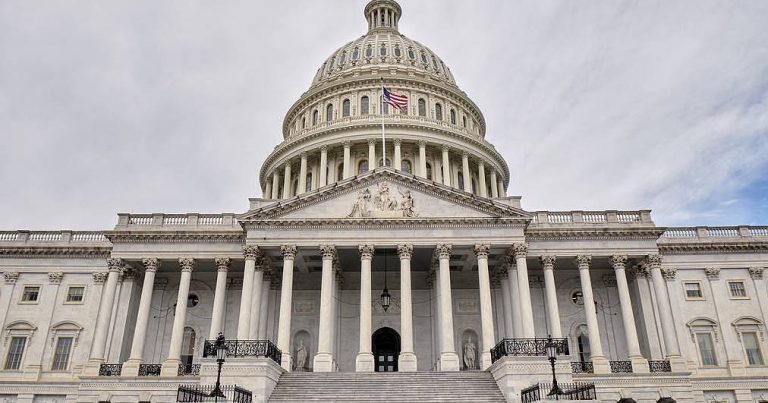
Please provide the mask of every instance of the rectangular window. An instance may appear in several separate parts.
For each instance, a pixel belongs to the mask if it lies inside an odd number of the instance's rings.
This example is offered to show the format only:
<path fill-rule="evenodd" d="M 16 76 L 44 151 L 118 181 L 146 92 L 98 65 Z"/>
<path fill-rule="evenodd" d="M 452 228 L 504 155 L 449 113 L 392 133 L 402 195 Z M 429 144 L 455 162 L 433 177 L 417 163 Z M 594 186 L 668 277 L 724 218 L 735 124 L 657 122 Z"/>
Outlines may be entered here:
<path fill-rule="evenodd" d="M 703 299 L 703 295 L 700 283 L 696 282 L 685 282 L 684 285 L 687 299 Z"/>
<path fill-rule="evenodd" d="M 748 362 L 749 365 L 758 366 L 764 365 L 764 362 L 761 350 L 760 348 L 758 336 L 755 332 L 749 332 L 741 334 Z"/>
<path fill-rule="evenodd" d="M 80 286 L 70 286 L 68 290 L 66 298 L 66 302 L 71 303 L 78 303 L 83 301 L 84 293 L 84 287 Z"/>
<path fill-rule="evenodd" d="M 728 282 L 731 298 L 746 298 L 747 296 L 745 286 L 743 281 L 730 281 Z"/>
<path fill-rule="evenodd" d="M 20 368 L 23 354 L 26 342 L 26 337 L 12 337 L 6 360 L 5 367 L 3 367 L 7 370 L 17 370 Z"/>
<path fill-rule="evenodd" d="M 40 290 L 40 286 L 27 286 L 24 287 L 21 299 L 22 302 L 37 302 L 39 297 Z"/>
<path fill-rule="evenodd" d="M 700 351 L 701 361 L 703 366 L 716 366 L 717 364 L 716 356 L 712 337 L 710 333 L 697 333 L 696 336 L 698 346 Z"/>
<path fill-rule="evenodd" d="M 52 370 L 57 371 L 64 371 L 68 369 L 69 359 L 73 342 L 73 337 L 59 337 L 57 341 L 56 348 L 54 354 L 53 361 Z"/>

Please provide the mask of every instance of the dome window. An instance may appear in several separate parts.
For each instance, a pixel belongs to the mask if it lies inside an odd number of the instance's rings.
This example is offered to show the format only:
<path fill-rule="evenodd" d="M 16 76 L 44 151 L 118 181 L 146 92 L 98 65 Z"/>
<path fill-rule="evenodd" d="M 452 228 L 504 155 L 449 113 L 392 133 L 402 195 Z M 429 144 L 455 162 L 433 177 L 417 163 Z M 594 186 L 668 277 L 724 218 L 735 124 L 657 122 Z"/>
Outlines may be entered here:
<path fill-rule="evenodd" d="M 418 101 L 418 115 L 422 117 L 426 117 L 426 101 L 422 98 L 421 97 Z"/>
<path fill-rule="evenodd" d="M 311 191 L 312 187 L 313 180 L 313 176 L 312 173 L 307 173 L 306 178 L 305 190 L 303 191 L 307 192 Z"/>
<path fill-rule="evenodd" d="M 457 124 L 456 115 L 456 111 L 453 109 L 451 109 L 450 112 L 450 120 L 451 124 L 455 125 Z"/>
<path fill-rule="evenodd" d="M 414 60 L 416 59 L 416 55 L 414 49 L 409 47 L 408 52 L 408 56 L 410 60 Z"/>
<path fill-rule="evenodd" d="M 332 104 L 328 104 L 326 108 L 326 121 L 329 122 L 333 120 L 334 116 L 334 108 Z"/>
<path fill-rule="evenodd" d="M 383 115 L 384 114 L 389 114 L 389 104 L 387 103 L 383 103 L 382 108 Z"/>
<path fill-rule="evenodd" d="M 363 160 L 359 162 L 358 167 L 358 174 L 362 174 L 368 172 L 369 170 L 369 165 L 367 160 Z"/>
<path fill-rule="evenodd" d="M 462 172 L 460 171 L 457 176 L 458 180 L 458 188 L 461 190 L 465 190 L 464 187 L 464 176 Z"/>
<path fill-rule="evenodd" d="M 345 50 L 341 55 L 339 61 L 339 65 L 342 66 L 346 63 L 347 59 L 347 53 Z"/>
<path fill-rule="evenodd" d="M 426 175 L 428 180 L 432 180 L 433 178 L 433 171 L 432 166 L 430 163 L 426 163 Z"/>
<path fill-rule="evenodd" d="M 433 55 L 432 57 L 432 61 L 435 72 L 439 72 L 439 69 L 437 61 L 435 57 Z"/>
<path fill-rule="evenodd" d="M 360 56 L 360 51 L 358 47 L 355 47 L 352 54 L 352 60 L 359 60 Z"/>
<path fill-rule="evenodd" d="M 421 53 L 421 60 L 424 65 L 428 65 L 428 61 L 427 57 L 426 52 L 422 50 Z M 331 60 L 331 64 L 333 64 L 333 60 Z"/>
<path fill-rule="evenodd" d="M 363 115 L 367 115 L 370 113 L 369 108 L 369 97 L 364 95 L 361 99 L 360 104 L 360 114 Z"/>
<path fill-rule="evenodd" d="M 366 58 L 371 58 L 373 55 L 373 49 L 372 45 L 369 44 L 366 49 Z"/>
<path fill-rule="evenodd" d="M 386 160 L 386 166 L 383 159 L 379 159 L 379 165 L 377 166 L 385 166 L 390 167 L 391 165 L 391 161 L 388 157 Z"/>
<path fill-rule="evenodd" d="M 328 74 L 330 74 L 333 70 L 335 62 L 335 57 L 332 57 L 329 62 L 328 67 Z"/>
<path fill-rule="evenodd" d="M 306 127 L 306 117 L 302 117 L 301 124 L 301 129 L 305 129 Z"/>
<path fill-rule="evenodd" d="M 318 124 L 319 114 L 320 113 L 316 110 L 314 110 L 312 116 L 312 125 L 314 126 Z"/>
<path fill-rule="evenodd" d="M 467 126 L 467 119 L 465 115 L 463 118 L 462 116 L 463 127 L 466 128 Z"/>
<path fill-rule="evenodd" d="M 401 49 L 399 45 L 395 45 L 394 49 L 394 53 L 395 57 L 399 58 L 402 56 Z"/>
<path fill-rule="evenodd" d="M 412 166 L 410 161 L 405 159 L 401 161 L 401 170 L 410 174 L 412 173 Z"/>
<path fill-rule="evenodd" d="M 443 108 L 441 104 L 439 103 L 438 102 L 435 106 L 435 118 L 438 120 L 442 121 L 443 119 Z"/>
<path fill-rule="evenodd" d="M 350 115 L 351 104 L 349 99 L 345 99 L 342 104 L 342 117 L 349 117 Z"/>
<path fill-rule="evenodd" d="M 382 57 L 386 57 L 387 55 L 387 48 L 385 44 L 382 44 L 380 48 L 380 56 Z"/>

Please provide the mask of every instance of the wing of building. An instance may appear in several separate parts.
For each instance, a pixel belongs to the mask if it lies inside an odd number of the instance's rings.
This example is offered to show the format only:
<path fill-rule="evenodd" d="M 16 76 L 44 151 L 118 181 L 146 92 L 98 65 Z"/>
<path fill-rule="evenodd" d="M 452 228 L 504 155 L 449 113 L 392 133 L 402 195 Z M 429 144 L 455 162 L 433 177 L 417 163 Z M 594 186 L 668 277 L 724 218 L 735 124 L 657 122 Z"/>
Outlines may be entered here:
<path fill-rule="evenodd" d="M 448 67 L 432 50 L 400 33 L 401 6 L 393 0 L 373 0 L 366 5 L 367 33 L 336 50 L 321 65 L 308 90 L 288 110 L 282 127 L 284 139 L 265 160 L 259 177 L 264 197 L 251 199 L 249 211 L 233 214 L 118 214 L 117 226 L 107 231 L 0 231 L 0 331 L 0 402 L 161 402 L 191 399 L 220 379 L 228 399 L 250 393 L 254 401 L 307 401 L 366 401 L 386 393 L 385 401 L 534 401 L 548 394 L 554 374 L 565 397 L 602 400 L 704 402 L 751 402 L 768 400 L 768 345 L 765 324 L 768 319 L 768 289 L 763 273 L 768 261 L 768 227 L 664 228 L 653 223 L 650 211 L 530 211 L 522 209 L 520 197 L 506 195 L 512 175 L 502 155 L 486 139 L 486 124 L 480 109 L 458 86 Z M 382 102 L 382 88 L 409 99 L 403 111 Z M 216 359 L 219 333 L 228 349 L 221 368 Z M 418 396 L 419 385 L 442 385 Z"/>

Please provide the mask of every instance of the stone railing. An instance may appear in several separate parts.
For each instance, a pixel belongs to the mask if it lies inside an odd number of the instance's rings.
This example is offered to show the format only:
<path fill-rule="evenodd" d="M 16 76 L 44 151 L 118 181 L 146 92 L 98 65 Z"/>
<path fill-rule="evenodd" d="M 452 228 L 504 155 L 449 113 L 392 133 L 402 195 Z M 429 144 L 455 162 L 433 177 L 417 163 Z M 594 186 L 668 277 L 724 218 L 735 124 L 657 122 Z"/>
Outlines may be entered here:
<path fill-rule="evenodd" d="M 363 124 L 368 124 L 381 125 L 382 119 L 382 115 L 376 114 L 362 115 L 345 117 L 318 123 L 317 125 L 294 132 L 290 139 L 306 136 L 333 129 L 340 129 L 357 126 Z M 474 132 L 468 127 L 463 127 L 459 124 L 455 125 L 450 123 L 450 119 L 441 120 L 415 115 L 408 115 L 392 114 L 383 116 L 385 124 L 390 125 L 400 123 L 411 125 L 420 125 L 463 133 L 468 136 L 480 137 L 480 135 Z"/>
<path fill-rule="evenodd" d="M 55 231 L 32 231 L 21 230 L 17 231 L 6 231 L 0 232 L 0 243 L 20 244 L 47 245 L 58 246 L 75 244 L 74 245 L 94 244 L 105 245 L 109 242 L 102 232 L 90 231 L 71 231 L 67 230 Z"/>
<path fill-rule="evenodd" d="M 175 229 L 184 228 L 194 229 L 217 228 L 240 228 L 234 213 L 213 214 L 201 214 L 197 213 L 179 214 L 130 214 L 122 213 L 118 215 L 118 223 L 115 230 L 128 229 L 153 229 L 170 227 Z"/>
<path fill-rule="evenodd" d="M 737 226 L 739 227 L 675 227 L 667 228 L 663 234 L 661 241 L 686 240 L 703 240 L 715 238 L 722 239 L 728 239 L 753 238 L 757 237 L 768 238 L 768 227 Z"/>
<path fill-rule="evenodd" d="M 589 226 L 596 225 L 619 224 L 645 224 L 654 225 L 650 214 L 650 210 L 628 211 L 607 210 L 605 211 L 567 211 L 563 212 L 545 211 L 538 211 L 534 213 L 532 225 L 540 227 L 552 227 L 578 225 L 584 225 Z"/>

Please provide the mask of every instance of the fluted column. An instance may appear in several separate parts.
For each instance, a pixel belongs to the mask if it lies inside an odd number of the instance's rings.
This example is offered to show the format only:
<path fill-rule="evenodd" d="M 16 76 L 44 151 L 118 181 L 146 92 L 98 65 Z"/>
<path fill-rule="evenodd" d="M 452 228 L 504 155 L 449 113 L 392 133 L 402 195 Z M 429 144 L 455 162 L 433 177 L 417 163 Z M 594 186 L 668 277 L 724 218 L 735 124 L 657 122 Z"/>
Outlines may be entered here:
<path fill-rule="evenodd" d="M 291 195 L 291 162 L 289 161 L 285 163 L 284 169 L 283 188 L 283 192 L 282 199 L 288 199 Z"/>
<path fill-rule="evenodd" d="M 420 140 L 418 144 L 419 148 L 419 176 L 426 179 L 427 177 L 427 167 L 426 146 L 426 142 Z"/>
<path fill-rule="evenodd" d="M 343 179 L 350 178 L 352 169 L 351 164 L 351 142 L 347 141 L 343 143 Z"/>
<path fill-rule="evenodd" d="M 300 159 L 300 171 L 298 181 L 298 187 L 296 191 L 296 195 L 300 195 L 306 192 L 306 188 L 307 182 L 306 184 L 307 174 L 307 154 L 302 152 Z"/>
<path fill-rule="evenodd" d="M 320 150 L 320 154 L 319 181 L 318 188 L 328 185 L 328 163 L 327 146 L 322 146 Z"/>
<path fill-rule="evenodd" d="M 545 290 L 546 299 L 545 299 L 549 325 L 550 333 L 553 338 L 562 338 L 562 334 L 557 296 L 556 285 L 554 275 L 554 267 L 556 260 L 556 256 L 540 256 L 544 274 Z"/>
<path fill-rule="evenodd" d="M 393 165 L 394 169 L 398 170 L 402 170 L 402 165 L 401 144 L 401 140 L 399 139 L 394 139 L 393 143 L 394 145 L 394 157 Z"/>
<path fill-rule="evenodd" d="M 119 277 L 124 265 L 123 259 L 109 258 L 107 262 L 109 272 L 108 273 L 106 282 L 102 289 L 102 294 L 101 301 L 99 306 L 93 340 L 91 348 L 89 362 L 84 373 L 93 376 L 98 375 L 99 365 L 105 361 L 106 344 L 113 306 Z"/>
<path fill-rule="evenodd" d="M 313 368 L 315 372 L 333 372 L 332 338 L 331 338 L 333 322 L 333 289 L 334 275 L 333 262 L 335 257 L 336 251 L 335 247 L 331 245 L 322 245 L 320 249 L 322 256 L 322 271 L 319 322 L 318 341 L 317 353 L 314 358 L 314 363 Z"/>
<path fill-rule="evenodd" d="M 451 186 L 451 172 L 450 167 L 449 148 L 445 145 L 442 149 L 442 165 L 443 167 L 442 172 L 443 184 L 447 186 Z"/>
<path fill-rule="evenodd" d="M 482 197 L 488 197 L 487 190 L 487 185 L 485 175 L 485 168 L 483 160 L 478 160 L 478 177 L 479 195 Z"/>
<path fill-rule="evenodd" d="M 266 184 L 266 188 L 264 192 L 263 197 L 265 199 L 270 199 L 272 194 L 272 183 L 271 179 L 268 179 Z"/>
<path fill-rule="evenodd" d="M 267 259 L 262 252 L 258 254 L 254 273 L 251 299 L 250 304 L 250 312 L 248 338 L 250 340 L 254 340 L 258 339 L 258 331 L 261 312 L 262 295 L 265 270 L 267 269 Z"/>
<path fill-rule="evenodd" d="M 237 340 L 249 340 L 251 309 L 251 300 L 253 292 L 253 283 L 255 270 L 256 260 L 258 256 L 258 250 L 256 246 L 250 245 L 246 245 L 243 249 L 245 259 L 245 263 L 239 313 L 237 336 Z"/>
<path fill-rule="evenodd" d="M 440 371 L 459 371 L 459 361 L 458 356 L 455 350 L 451 292 L 450 265 L 450 258 L 452 250 L 452 245 L 446 244 L 440 244 L 436 246 L 439 259 L 439 277 L 441 318 L 441 338 Z"/>
<path fill-rule="evenodd" d="M 497 185 L 497 177 L 495 169 L 491 168 L 490 179 L 491 197 L 493 198 L 497 198 L 499 197 Z"/>
<path fill-rule="evenodd" d="M 481 369 L 485 370 L 490 367 L 492 363 L 490 351 L 493 347 L 495 343 L 495 335 L 493 321 L 493 314 L 491 298 L 490 278 L 488 266 L 488 256 L 490 249 L 490 245 L 486 244 L 475 244 L 474 251 L 477 259 L 478 269 L 479 291 L 482 335 L 481 348 Z"/>
<path fill-rule="evenodd" d="M 417 371 L 417 358 L 414 352 L 413 342 L 412 303 L 411 276 L 411 261 L 413 250 L 412 245 L 406 244 L 402 244 L 398 246 L 398 253 L 400 260 L 401 315 L 401 351 L 398 361 L 400 371 L 405 372 L 413 372 Z"/>
<path fill-rule="evenodd" d="M 590 265 L 592 257 L 588 255 L 579 255 L 576 259 L 579 271 L 584 307 L 588 330 L 590 350 L 595 373 L 610 373 L 610 367 L 608 359 L 604 355 L 600 335 L 593 291 L 591 282 L 590 269 Z"/>
<path fill-rule="evenodd" d="M 498 180 L 498 189 L 497 191 L 499 195 L 499 197 L 506 197 L 506 190 L 505 185 L 503 179 L 499 177 Z"/>
<path fill-rule="evenodd" d="M 217 278 L 214 298 L 211 325 L 209 336 L 209 340 L 215 340 L 219 333 L 225 332 L 223 327 L 226 301 L 227 276 L 231 262 L 231 258 L 216 258 L 215 262 L 217 269 Z"/>
<path fill-rule="evenodd" d="M 512 303 L 511 308 L 511 312 L 513 323 L 513 338 L 523 338 L 522 319 L 519 300 L 520 300 L 518 282 L 517 267 L 514 263 L 514 258 L 510 255 L 507 265 L 509 289 L 510 289 L 510 298 Z"/>
<path fill-rule="evenodd" d="M 264 273 L 264 279 L 262 283 L 262 290 L 261 297 L 259 323 L 257 339 L 260 340 L 270 339 L 267 336 L 267 330 L 269 315 L 269 308 L 270 294 L 272 287 L 272 271 L 268 271 Z"/>
<path fill-rule="evenodd" d="M 632 362 L 634 373 L 642 373 L 649 372 L 648 362 L 642 355 L 640 348 L 631 301 L 625 268 L 628 258 L 623 255 L 615 255 L 609 258 L 615 272 L 624 328 L 629 358 Z"/>
<path fill-rule="evenodd" d="M 275 171 L 272 176 L 272 188 L 271 199 L 279 199 L 280 196 L 279 191 L 279 174 Z"/>
<path fill-rule="evenodd" d="M 371 346 L 372 328 L 372 317 L 371 306 L 372 302 L 371 295 L 371 266 L 374 249 L 374 245 L 360 245 L 359 248 L 361 260 L 361 268 L 360 311 L 359 352 L 356 359 L 356 372 L 374 372 L 374 359 Z"/>
<path fill-rule="evenodd" d="M 673 366 L 673 371 L 684 370 L 684 363 L 682 363 L 679 346 L 675 330 L 675 326 L 670 304 L 666 283 L 661 272 L 662 255 L 654 254 L 647 257 L 647 265 L 650 271 L 658 306 L 667 358 Z M 678 363 L 683 364 L 678 367 Z"/>
<path fill-rule="evenodd" d="M 513 322 L 512 312 L 513 308 L 508 277 L 507 267 L 505 267 L 497 271 L 497 277 L 499 280 L 502 292 L 504 331 L 504 338 L 510 338 L 514 337 Z"/>
<path fill-rule="evenodd" d="M 282 367 L 288 371 L 292 371 L 292 351 L 290 343 L 291 333 L 292 295 L 294 261 L 297 251 L 296 245 L 284 245 L 280 248 L 283 255 L 283 265 L 282 282 L 280 306 L 278 330 L 278 347 L 282 352 Z"/>
<path fill-rule="evenodd" d="M 195 260 L 191 258 L 182 258 L 178 260 L 181 268 L 180 280 L 177 298 L 171 338 L 168 356 L 167 360 L 163 364 L 161 370 L 161 376 L 166 377 L 174 377 L 178 375 L 178 367 L 181 362 L 181 353 L 184 329 L 186 322 L 187 303 L 191 279 L 191 275 L 195 265 Z"/>
<path fill-rule="evenodd" d="M 471 175 L 469 165 L 469 159 L 468 155 L 465 151 L 462 155 L 462 161 L 463 183 L 463 187 L 466 192 L 472 192 L 471 181 Z"/>
<path fill-rule="evenodd" d="M 522 336 L 515 337 L 531 338 L 535 337 L 534 321 L 533 316 L 530 292 L 530 286 L 527 265 L 527 251 L 528 249 L 526 244 L 514 244 L 513 248 L 517 269 L 518 296 L 519 298 L 518 303 L 520 307 L 520 313 Z"/>
<path fill-rule="evenodd" d="M 129 360 L 124 364 L 122 374 L 124 376 L 138 376 L 139 367 L 143 360 L 145 340 L 151 309 L 151 304 L 155 275 L 161 264 L 159 260 L 155 258 L 146 258 L 141 261 L 145 269 L 142 289 L 134 332 Z"/>
<path fill-rule="evenodd" d="M 377 167 L 376 152 L 376 140 L 374 139 L 369 139 L 368 142 L 368 162 L 369 170 L 373 170 Z"/>

